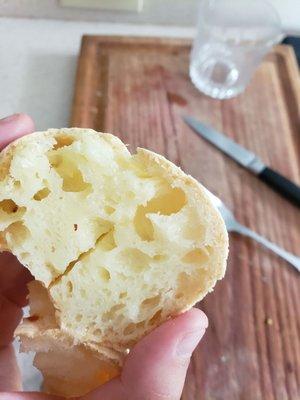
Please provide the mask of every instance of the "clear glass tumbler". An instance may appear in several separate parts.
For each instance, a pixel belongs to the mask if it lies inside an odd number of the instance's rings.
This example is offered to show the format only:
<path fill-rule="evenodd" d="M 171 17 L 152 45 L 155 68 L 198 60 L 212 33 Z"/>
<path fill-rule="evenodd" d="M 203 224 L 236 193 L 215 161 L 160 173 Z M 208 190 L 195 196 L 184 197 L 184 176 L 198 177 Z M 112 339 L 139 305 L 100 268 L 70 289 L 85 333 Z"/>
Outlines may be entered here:
<path fill-rule="evenodd" d="M 214 98 L 224 99 L 233 97 L 244 91 L 254 72 L 264 56 L 274 44 L 278 43 L 283 37 L 280 19 L 274 8 L 268 3 L 263 0 L 202 0 L 200 4 L 200 11 L 198 29 L 191 54 L 190 69 L 190 77 L 195 86 L 204 93 Z"/>

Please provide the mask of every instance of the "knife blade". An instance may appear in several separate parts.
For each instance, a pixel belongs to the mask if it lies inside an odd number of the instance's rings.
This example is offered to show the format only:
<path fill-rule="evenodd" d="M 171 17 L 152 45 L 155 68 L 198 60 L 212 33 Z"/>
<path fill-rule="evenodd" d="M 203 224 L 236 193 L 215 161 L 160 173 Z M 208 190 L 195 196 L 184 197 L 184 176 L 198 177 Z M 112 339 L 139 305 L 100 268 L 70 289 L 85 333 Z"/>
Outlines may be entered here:
<path fill-rule="evenodd" d="M 254 153 L 246 149 L 215 129 L 201 122 L 190 116 L 184 116 L 183 118 L 187 125 L 191 127 L 195 132 L 208 141 L 224 153 L 236 161 L 236 162 L 256 175 L 263 181 L 286 198 L 299 207 L 300 207 L 300 187 L 295 184 L 277 172 L 266 166 L 260 158 Z"/>

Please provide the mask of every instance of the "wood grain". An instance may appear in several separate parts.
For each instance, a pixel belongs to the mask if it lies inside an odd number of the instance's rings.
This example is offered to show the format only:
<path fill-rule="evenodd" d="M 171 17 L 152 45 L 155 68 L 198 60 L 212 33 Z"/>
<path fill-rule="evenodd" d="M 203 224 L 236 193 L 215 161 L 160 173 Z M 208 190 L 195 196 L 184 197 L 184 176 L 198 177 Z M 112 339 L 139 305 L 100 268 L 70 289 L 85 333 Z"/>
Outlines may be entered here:
<path fill-rule="evenodd" d="M 197 91 L 191 83 L 188 74 L 190 43 L 185 40 L 177 40 L 85 36 L 79 61 L 71 125 L 115 133 L 132 148 L 142 146 L 163 154 L 199 180 L 228 204 L 241 222 L 292 252 L 300 254 L 300 215 L 299 210 L 192 132 L 183 122 L 182 115 L 188 114 L 212 125 L 256 153 L 269 165 L 300 185 L 300 87 L 298 71 L 292 49 L 281 45 L 265 59 L 245 93 L 231 100 L 221 101 L 206 97 Z M 211 324 L 205 338 L 193 356 L 183 395 L 183 400 L 300 400 L 300 316 L 299 309 L 300 277 L 289 265 L 254 242 L 243 237 L 232 234 L 228 270 L 225 278 L 199 306 L 207 313 Z"/>

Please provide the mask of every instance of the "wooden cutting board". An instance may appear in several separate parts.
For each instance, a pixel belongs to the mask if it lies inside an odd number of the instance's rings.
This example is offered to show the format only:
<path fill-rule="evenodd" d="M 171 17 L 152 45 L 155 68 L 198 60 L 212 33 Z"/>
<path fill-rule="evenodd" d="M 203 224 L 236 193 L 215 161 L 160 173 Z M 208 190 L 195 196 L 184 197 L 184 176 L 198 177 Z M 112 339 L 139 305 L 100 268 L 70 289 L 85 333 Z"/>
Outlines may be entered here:
<path fill-rule="evenodd" d="M 214 100 L 199 93 L 190 81 L 188 73 L 190 42 L 186 40 L 89 36 L 85 36 L 82 43 L 71 122 L 72 126 L 87 127 L 116 134 L 133 149 L 137 146 L 146 147 L 164 155 L 200 181 L 210 190 L 220 196 L 234 212 L 239 221 L 290 251 L 300 255 L 300 211 L 227 157 L 196 135 L 182 120 L 182 115 L 188 114 L 210 124 L 257 154 L 269 165 L 300 185 L 300 87 L 299 74 L 292 49 L 286 46 L 279 46 L 265 59 L 245 93 L 233 99 L 224 101 Z M 300 275 L 286 263 L 251 240 L 237 235 L 231 235 L 229 264 L 226 277 L 206 299 L 199 304 L 209 317 L 210 327 L 192 359 L 183 395 L 183 400 L 300 400 Z"/>

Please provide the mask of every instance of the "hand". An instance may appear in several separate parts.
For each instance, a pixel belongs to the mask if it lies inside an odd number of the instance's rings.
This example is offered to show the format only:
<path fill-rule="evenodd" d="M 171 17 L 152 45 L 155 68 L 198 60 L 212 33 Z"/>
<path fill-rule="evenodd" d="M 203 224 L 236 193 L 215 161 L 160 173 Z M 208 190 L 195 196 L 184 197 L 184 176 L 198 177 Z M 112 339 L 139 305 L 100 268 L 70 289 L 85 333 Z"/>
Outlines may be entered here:
<path fill-rule="evenodd" d="M 120 377 L 116 378 L 81 398 L 81 400 L 179 400 L 182 390 L 191 355 L 203 335 L 208 324 L 205 314 L 197 309 L 193 309 L 167 322 L 157 328 L 135 345 L 126 360 Z M 14 257 L 4 252 L 0 258 L 0 400 L 58 400 L 58 397 L 39 393 L 20 392 L 22 387 L 20 374 L 12 347 L 13 333 L 22 316 L 21 307 L 26 304 L 26 285 L 32 278 L 29 272 L 18 263 Z M 0 149 L 6 146 L 9 142 L 34 130 L 34 125 L 30 117 L 24 114 L 18 114 L 0 121 Z"/>
<path fill-rule="evenodd" d="M 13 390 L 21 390 L 21 381 L 20 374 L 18 369 L 12 344 L 14 330 L 19 323 L 22 316 L 22 307 L 26 304 L 27 288 L 26 284 L 32 279 L 31 274 L 17 261 L 15 257 L 8 253 L 1 253 L 0 256 L 0 391 Z M 10 142 L 17 138 L 33 131 L 34 127 L 33 121 L 26 115 L 22 114 L 19 114 L 0 120 L 0 150 Z"/>

